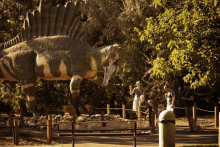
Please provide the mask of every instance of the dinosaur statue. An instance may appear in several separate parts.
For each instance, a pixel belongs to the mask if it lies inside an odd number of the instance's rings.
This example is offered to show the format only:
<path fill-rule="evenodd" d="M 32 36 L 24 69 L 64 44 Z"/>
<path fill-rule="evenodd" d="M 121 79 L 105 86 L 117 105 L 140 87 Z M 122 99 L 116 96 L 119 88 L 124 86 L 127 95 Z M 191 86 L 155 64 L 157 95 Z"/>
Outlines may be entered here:
<path fill-rule="evenodd" d="M 108 86 L 108 81 L 113 75 L 117 73 L 118 67 L 117 62 L 119 62 L 120 47 L 118 44 L 102 47 L 91 47 L 87 41 L 87 35 L 82 26 L 80 19 L 77 14 L 79 3 L 75 3 L 67 2 L 65 6 L 58 5 L 57 7 L 54 7 L 41 1 L 38 9 L 33 11 L 33 13 L 28 12 L 22 28 L 19 34 L 11 40 L 0 45 L 0 80 L 20 81 L 21 87 L 21 94 L 19 103 L 20 107 L 26 109 L 26 101 L 29 108 L 35 117 L 40 115 L 36 108 L 35 95 L 35 88 L 40 79 L 49 80 L 70 80 L 70 89 L 72 97 L 71 103 L 76 109 L 77 114 L 79 117 L 79 104 L 87 113 L 87 111 L 80 101 L 80 84 L 84 77 L 85 78 L 99 85 Z M 108 73 L 103 78 L 97 76 L 97 72 L 101 72 Z"/>

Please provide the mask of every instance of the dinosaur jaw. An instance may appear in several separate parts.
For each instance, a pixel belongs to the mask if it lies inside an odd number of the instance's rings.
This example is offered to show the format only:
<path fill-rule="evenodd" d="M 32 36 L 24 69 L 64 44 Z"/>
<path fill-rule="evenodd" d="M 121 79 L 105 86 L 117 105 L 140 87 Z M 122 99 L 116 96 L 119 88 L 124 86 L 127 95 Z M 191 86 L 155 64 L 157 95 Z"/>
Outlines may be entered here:
<path fill-rule="evenodd" d="M 118 72 L 120 67 L 119 60 L 117 60 L 111 64 L 107 67 L 105 68 L 104 77 L 103 81 L 102 86 L 105 87 L 108 85 L 109 79 L 116 75 Z"/>

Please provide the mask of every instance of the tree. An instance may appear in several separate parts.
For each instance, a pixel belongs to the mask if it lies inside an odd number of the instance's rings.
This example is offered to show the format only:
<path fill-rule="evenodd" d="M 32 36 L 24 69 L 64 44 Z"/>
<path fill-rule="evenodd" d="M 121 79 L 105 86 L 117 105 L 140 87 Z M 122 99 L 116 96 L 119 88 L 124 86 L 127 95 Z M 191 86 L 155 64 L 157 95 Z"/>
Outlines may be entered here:
<path fill-rule="evenodd" d="M 142 33 L 141 40 L 147 40 L 159 50 L 165 51 L 170 53 L 169 59 L 159 58 L 154 61 L 154 73 L 159 77 L 165 79 L 171 75 L 173 76 L 182 75 L 185 82 L 190 82 L 192 87 L 196 88 L 196 87 L 208 85 L 212 87 L 219 82 L 219 77 L 220 71 L 218 67 L 220 60 L 219 61 L 220 51 L 220 45 L 219 41 L 220 31 L 220 15 L 219 2 L 211 0 L 198 0 L 184 1 L 168 0 L 164 1 L 160 0 L 155 0 L 156 4 L 164 10 L 164 12 L 155 17 L 146 18 L 147 24 L 146 29 Z"/>

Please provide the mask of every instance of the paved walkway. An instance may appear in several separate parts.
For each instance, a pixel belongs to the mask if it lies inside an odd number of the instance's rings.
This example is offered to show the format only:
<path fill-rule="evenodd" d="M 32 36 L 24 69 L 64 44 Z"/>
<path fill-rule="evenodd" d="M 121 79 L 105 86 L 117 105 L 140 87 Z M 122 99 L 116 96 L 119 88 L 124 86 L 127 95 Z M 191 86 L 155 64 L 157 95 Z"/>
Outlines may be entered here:
<path fill-rule="evenodd" d="M 176 146 L 189 145 L 194 144 L 218 144 L 218 129 L 207 128 L 203 128 L 202 132 L 193 132 L 187 133 L 184 131 L 188 128 L 186 123 L 178 123 L 177 121 L 176 128 Z M 133 147 L 133 136 L 129 136 L 105 137 L 93 136 L 95 137 L 81 137 L 77 136 L 75 139 L 75 147 L 128 147 Z M 142 147 L 146 146 L 153 147 L 158 147 L 159 145 L 159 137 L 158 133 L 152 134 L 154 135 L 137 136 L 137 147 Z M 43 147 L 51 147 L 49 146 L 58 147 L 72 147 L 72 141 L 70 136 L 62 136 L 58 137 L 56 131 L 53 131 L 53 138 L 58 138 L 62 141 L 61 144 L 59 144 L 47 145 Z M 35 130 L 35 131 L 28 129 L 21 129 L 22 133 L 34 135 L 39 136 L 44 136 L 46 139 L 46 130 Z M 21 147 L 28 147 L 26 146 L 18 146 Z"/>

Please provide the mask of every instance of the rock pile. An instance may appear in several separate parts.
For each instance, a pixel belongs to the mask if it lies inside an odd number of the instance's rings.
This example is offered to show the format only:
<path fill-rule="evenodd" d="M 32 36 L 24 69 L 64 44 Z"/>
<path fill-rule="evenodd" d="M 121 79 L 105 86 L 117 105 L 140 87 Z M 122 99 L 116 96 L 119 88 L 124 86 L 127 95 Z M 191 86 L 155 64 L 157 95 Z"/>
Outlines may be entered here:
<path fill-rule="evenodd" d="M 75 130 L 96 130 L 99 132 L 102 130 L 121 129 L 125 128 L 129 129 L 133 129 L 135 124 L 128 119 L 123 119 L 118 113 L 117 115 L 113 114 L 105 114 L 104 117 L 104 121 L 105 122 L 101 121 L 101 115 L 99 114 L 88 116 L 84 114 L 80 114 L 82 115 L 80 116 L 76 119 Z M 54 115 L 56 114 L 51 115 L 52 121 L 52 129 L 55 130 L 71 130 L 72 128 L 72 124 L 73 116 L 66 112 L 64 116 L 60 115 Z M 21 127 L 26 127 L 42 129 L 46 129 L 47 127 L 47 123 L 46 116 L 41 116 L 40 118 L 32 117 L 24 117 L 24 123 Z M 137 121 L 137 128 L 146 128 L 146 130 L 149 126 L 149 122 L 147 121 Z M 17 120 L 18 124 L 19 127 L 21 123 L 21 122 L 19 118 L 20 116 L 18 115 L 13 118 L 13 120 Z M 0 125 L 9 125 L 9 120 L 3 121 L 0 120 Z M 113 131 L 116 132 L 121 132 L 119 131 Z M 123 131 L 126 132 L 128 131 Z"/>

